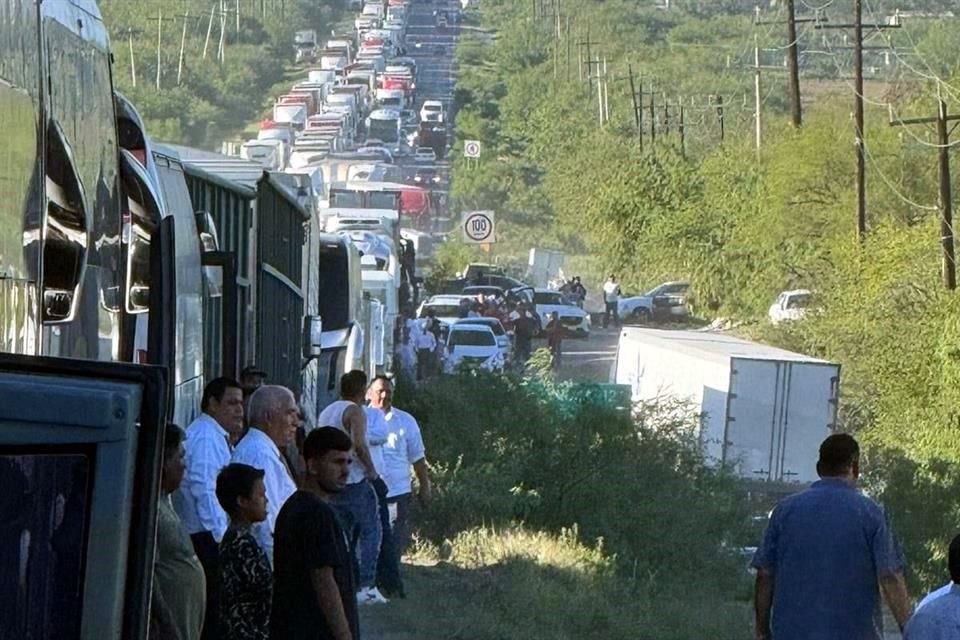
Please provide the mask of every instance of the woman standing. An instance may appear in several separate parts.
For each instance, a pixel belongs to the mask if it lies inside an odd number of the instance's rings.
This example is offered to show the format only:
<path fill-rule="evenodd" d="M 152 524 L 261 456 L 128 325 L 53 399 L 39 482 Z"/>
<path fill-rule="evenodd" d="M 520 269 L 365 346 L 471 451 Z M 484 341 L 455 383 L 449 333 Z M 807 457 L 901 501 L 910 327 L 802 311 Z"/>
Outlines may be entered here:
<path fill-rule="evenodd" d="M 221 640 L 268 640 L 272 599 L 272 573 L 268 558 L 251 533 L 250 526 L 267 518 L 267 499 L 263 480 L 264 471 L 245 464 L 233 463 L 223 468 L 217 478 L 216 492 L 218 500 L 230 519 L 230 525 L 220 545 L 219 555 L 221 582 Z"/>

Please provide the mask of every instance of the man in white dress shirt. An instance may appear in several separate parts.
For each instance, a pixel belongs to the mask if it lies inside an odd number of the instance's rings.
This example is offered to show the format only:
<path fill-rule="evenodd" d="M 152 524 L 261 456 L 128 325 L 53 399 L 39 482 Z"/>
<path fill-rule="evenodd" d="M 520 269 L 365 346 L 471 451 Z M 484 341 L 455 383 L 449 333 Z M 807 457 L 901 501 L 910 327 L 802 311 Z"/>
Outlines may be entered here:
<path fill-rule="evenodd" d="M 420 428 L 413 416 L 392 406 L 393 383 L 386 376 L 377 376 L 371 384 L 367 396 L 371 407 L 381 412 L 386 429 L 386 441 L 383 447 L 384 464 L 381 474 L 387 486 L 386 499 L 383 505 L 387 513 L 385 531 L 389 532 L 390 544 L 383 547 L 377 569 L 377 580 L 383 589 L 398 597 L 403 597 L 404 589 L 400 571 L 400 559 L 409 542 L 408 519 L 412 489 L 411 465 L 417 475 L 421 502 L 426 502 L 429 498 L 431 487 Z"/>
<path fill-rule="evenodd" d="M 203 640 L 215 638 L 218 629 L 219 587 L 218 546 L 227 528 L 228 520 L 216 497 L 216 478 L 221 469 L 230 463 L 230 440 L 243 429 L 243 396 L 239 382 L 228 377 L 219 377 L 206 384 L 201 401 L 201 414 L 187 428 L 184 446 L 186 470 L 180 489 L 173 495 L 173 504 L 182 521 L 204 570 L 206 578 L 207 614 L 204 621 Z"/>
<path fill-rule="evenodd" d="M 250 429 L 234 450 L 231 462 L 246 464 L 263 471 L 267 498 L 267 520 L 253 525 L 252 533 L 272 563 L 273 559 L 273 534 L 277 516 L 284 503 L 297 489 L 293 474 L 281 451 L 293 443 L 300 420 L 300 411 L 292 392 L 285 387 L 276 385 L 263 385 L 254 392 L 249 401 L 249 417 Z"/>

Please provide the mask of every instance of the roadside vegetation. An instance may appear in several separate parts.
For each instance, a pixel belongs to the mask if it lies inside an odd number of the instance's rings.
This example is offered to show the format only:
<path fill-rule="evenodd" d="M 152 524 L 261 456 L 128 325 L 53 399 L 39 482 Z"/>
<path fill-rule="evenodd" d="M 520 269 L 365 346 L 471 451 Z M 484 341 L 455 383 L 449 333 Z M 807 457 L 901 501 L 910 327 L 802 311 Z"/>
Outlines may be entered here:
<path fill-rule="evenodd" d="M 109 29 L 115 58 L 114 78 L 117 88 L 132 100 L 146 121 L 149 133 L 158 140 L 219 151 L 220 141 L 232 138 L 268 109 L 278 91 L 274 87 L 290 85 L 284 76 L 293 63 L 293 32 L 299 29 L 316 28 L 319 34 L 329 33 L 343 12 L 342 2 L 323 3 L 303 0 L 225 3 L 229 12 L 223 20 L 220 13 L 211 14 L 211 3 L 205 0 L 185 0 L 174 5 L 163 0 L 102 0 L 99 4 Z M 182 71 L 178 84 L 181 37 L 186 23 Z M 160 88 L 157 87 L 158 31 L 160 42 Z M 224 59 L 217 59 L 222 28 L 224 45 Z M 237 27 L 236 6 L 240 7 L 239 33 Z M 133 64 L 128 39 L 132 33 Z M 133 69 L 136 73 L 136 87 L 133 81 Z"/>
<path fill-rule="evenodd" d="M 641 8 L 635 2 L 563 3 L 571 18 L 571 38 L 583 42 L 588 24 L 592 55 L 608 58 L 610 121 L 599 126 L 596 85 L 578 81 L 577 44 L 571 42 L 571 69 L 567 68 L 567 36 L 555 40 L 552 19 L 533 20 L 530 3 L 483 0 L 472 20 L 498 35 L 493 41 L 465 37 L 458 51 L 457 140 L 478 139 L 485 147 L 479 167 L 467 167 L 457 152 L 452 195 L 459 209 L 495 209 L 498 217 L 498 257 L 522 263 L 530 246 L 565 249 L 569 274 L 580 273 L 595 291 L 607 272 L 619 273 L 626 291 L 639 291 L 668 279 L 690 279 L 697 313 L 705 318 L 730 317 L 748 336 L 843 364 L 841 429 L 856 433 L 865 445 L 866 486 L 888 506 L 907 553 L 914 590 L 944 580 L 942 551 L 960 519 L 960 301 L 941 284 L 936 150 L 929 129 L 888 127 L 888 102 L 900 118 L 935 115 L 938 85 L 952 112 L 960 111 L 960 33 L 946 20 L 916 20 L 884 36 L 910 55 L 890 56 L 898 68 L 883 68 L 880 57 L 869 59 L 866 121 L 868 232 L 862 244 L 857 241 L 850 54 L 840 41 L 802 27 L 801 46 L 811 49 L 800 87 L 806 99 L 803 128 L 790 127 L 785 73 L 763 72 L 763 144 L 758 154 L 753 145 L 752 76 L 754 29 L 762 48 L 782 47 L 787 37 L 782 26 L 753 27 L 753 2 L 677 0 L 670 11 Z M 656 145 L 650 142 L 648 113 L 642 150 L 635 129 L 627 74 L 629 65 L 659 105 L 684 97 L 688 117 L 683 150 L 676 127 L 658 126 Z M 802 322 L 770 327 L 765 312 L 781 290 L 803 287 L 815 291 L 817 311 Z M 865 21 L 880 22 L 896 3 L 866 2 Z M 517 503 L 557 507 L 538 490 L 518 490 Z M 838 0 L 829 9 L 831 20 L 846 21 L 851 3 Z M 717 515 L 707 510 L 688 523 L 703 533 Z M 711 96 L 725 96 L 724 140 Z M 766 51 L 764 64 L 781 64 L 783 53 Z M 948 9 L 948 3 L 921 3 L 925 11 Z"/>
<path fill-rule="evenodd" d="M 406 631 L 411 637 L 556 639 L 560 638 L 633 639 L 741 638 L 748 623 L 749 578 L 745 560 L 735 549 L 745 535 L 746 506 L 734 480 L 707 467 L 689 433 L 695 417 L 681 407 L 651 406 L 636 419 L 598 386 L 565 384 L 536 376 L 526 379 L 464 374 L 439 378 L 426 387 L 399 387 L 396 402 L 420 418 L 436 488 L 431 504 L 418 515 L 419 539 L 408 570 L 412 583 L 411 597 L 375 613 L 395 631 Z M 692 588 L 698 594 L 694 604 L 689 597 Z"/>

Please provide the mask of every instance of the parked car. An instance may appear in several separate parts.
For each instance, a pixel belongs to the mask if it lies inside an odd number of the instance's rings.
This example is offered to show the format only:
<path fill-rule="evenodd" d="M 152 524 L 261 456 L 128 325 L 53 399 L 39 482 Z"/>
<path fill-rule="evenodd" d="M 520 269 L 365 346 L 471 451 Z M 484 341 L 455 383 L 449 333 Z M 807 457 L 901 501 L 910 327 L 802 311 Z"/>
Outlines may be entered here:
<path fill-rule="evenodd" d="M 535 311 L 540 318 L 541 324 L 545 327 L 553 313 L 556 312 L 562 324 L 571 331 L 575 331 L 579 335 L 585 337 L 589 335 L 590 329 L 590 316 L 584 310 L 567 300 L 559 291 L 538 288 L 534 290 L 534 297 Z"/>
<path fill-rule="evenodd" d="M 492 329 L 486 326 L 455 323 L 451 326 L 445 344 L 443 367 L 444 373 L 453 373 L 462 367 L 475 368 L 492 372 L 497 372 L 503 369 L 505 360 Z"/>
<path fill-rule="evenodd" d="M 644 294 L 637 296 L 622 296 L 618 303 L 618 313 L 621 320 L 629 320 L 645 322 L 656 320 L 667 320 L 687 317 L 689 313 L 687 302 L 690 286 L 688 282 L 680 281 L 662 283 Z"/>
<path fill-rule="evenodd" d="M 501 322 L 497 318 L 487 317 L 469 318 L 459 320 L 454 324 L 459 325 L 468 325 L 487 326 L 492 330 L 496 338 L 498 346 L 505 359 L 509 356 L 511 349 L 511 339 L 505 330 Z"/>
<path fill-rule="evenodd" d="M 486 297 L 496 297 L 505 298 L 505 292 L 501 287 L 488 285 L 472 285 L 464 287 L 461 293 L 463 296 L 478 297 L 482 295 Z"/>
<path fill-rule="evenodd" d="M 437 158 L 433 148 L 420 146 L 416 148 L 414 155 L 414 160 L 418 162 L 435 162 Z"/>
<path fill-rule="evenodd" d="M 799 320 L 805 317 L 809 312 L 813 295 L 811 291 L 806 289 L 797 289 L 781 292 L 773 305 L 769 308 L 768 315 L 771 323 L 778 324 L 782 322 Z"/>
<path fill-rule="evenodd" d="M 443 181 L 442 177 L 435 168 L 422 168 L 417 169 L 413 177 L 413 182 L 422 186 L 433 186 L 440 185 Z"/>
<path fill-rule="evenodd" d="M 441 325 L 441 333 L 445 335 L 448 328 L 460 318 L 461 301 L 464 297 L 460 295 L 449 295 L 444 294 L 432 296 L 421 304 L 417 312 L 417 318 L 423 318 L 427 316 L 428 311 L 433 311 L 434 315 Z"/>

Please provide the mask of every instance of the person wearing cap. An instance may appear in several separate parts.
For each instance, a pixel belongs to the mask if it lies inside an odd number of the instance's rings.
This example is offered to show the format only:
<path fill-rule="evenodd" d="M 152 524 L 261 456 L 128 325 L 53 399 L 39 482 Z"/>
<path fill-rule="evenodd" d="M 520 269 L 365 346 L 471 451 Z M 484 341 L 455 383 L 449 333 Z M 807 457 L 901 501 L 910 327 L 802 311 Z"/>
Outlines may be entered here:
<path fill-rule="evenodd" d="M 911 608 L 904 578 L 904 559 L 882 507 L 858 491 L 857 484 L 860 472 L 858 442 L 849 434 L 835 434 L 826 438 L 820 446 L 817 472 L 821 479 L 807 489 L 782 500 L 772 511 L 764 538 L 751 563 L 757 571 L 755 591 L 756 640 L 799 640 L 881 640 L 883 633 L 880 595 L 881 591 L 902 632 L 910 616 Z"/>

